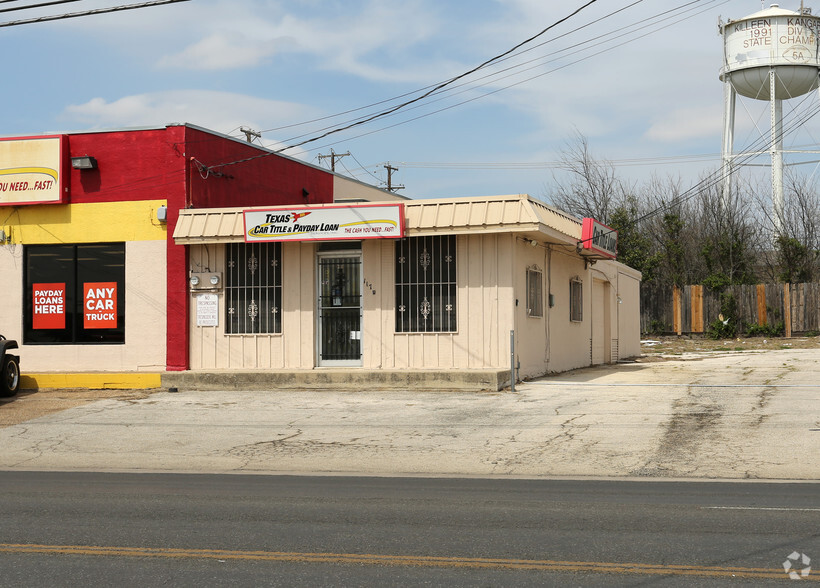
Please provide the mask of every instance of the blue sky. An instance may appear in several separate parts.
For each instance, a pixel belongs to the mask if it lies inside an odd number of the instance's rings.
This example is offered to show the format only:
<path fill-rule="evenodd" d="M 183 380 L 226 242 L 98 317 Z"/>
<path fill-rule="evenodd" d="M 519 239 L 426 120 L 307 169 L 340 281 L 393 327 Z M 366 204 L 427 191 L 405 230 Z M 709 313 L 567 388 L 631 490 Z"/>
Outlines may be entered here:
<path fill-rule="evenodd" d="M 581 7 L 587 0 L 405 0 L 399 3 L 382 0 L 194 0 L 172 5 L 76 19 L 0 28 L 0 55 L 4 55 L 1 135 L 12 136 L 186 122 L 238 137 L 240 125 L 262 131 L 262 145 L 277 148 L 320 134 L 319 129 L 377 109 L 371 108 L 305 125 L 280 128 L 366 106 L 447 80 L 507 50 Z M 717 18 L 740 18 L 762 9 L 760 0 L 702 0 L 694 2 L 663 0 L 600 0 L 524 48 L 550 42 L 467 79 L 470 83 L 418 107 L 286 152 L 318 165 L 317 155 L 350 151 L 336 169 L 371 184 L 386 180 L 386 162 L 399 168 L 393 181 L 407 186 L 401 193 L 414 198 L 523 193 L 545 198 L 557 172 L 550 166 L 577 132 L 587 137 L 594 155 L 617 163 L 619 173 L 639 183 L 653 175 L 683 177 L 687 183 L 718 164 L 721 139 L 723 89 L 718 74 L 723 56 Z M 45 13 L 71 12 L 130 3 L 108 0 L 87 0 L 50 9 Z M 738 144 L 753 125 L 739 119 L 761 104 L 738 108 Z M 37 14 L 0 14 L 2 23 Z M 515 64 L 519 68 L 489 78 L 479 78 Z M 780 7 L 796 10 L 800 2 L 783 0 Z M 667 21 L 654 18 L 670 10 Z"/>

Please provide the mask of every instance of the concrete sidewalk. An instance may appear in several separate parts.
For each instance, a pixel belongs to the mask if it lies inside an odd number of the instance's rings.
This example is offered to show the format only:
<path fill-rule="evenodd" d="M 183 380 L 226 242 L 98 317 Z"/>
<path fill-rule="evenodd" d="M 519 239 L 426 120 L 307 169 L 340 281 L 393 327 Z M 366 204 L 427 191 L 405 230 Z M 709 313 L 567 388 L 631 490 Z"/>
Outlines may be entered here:
<path fill-rule="evenodd" d="M 392 391 L 336 392 L 332 391 L 286 392 L 208 391 L 166 392 L 104 398 L 0 429 L 0 470 L 66 470 L 272 473 L 328 473 L 445 475 L 584 476 L 707 478 L 820 479 L 820 349 L 686 355 L 678 360 L 590 368 L 518 385 L 515 392 L 481 393 Z"/>

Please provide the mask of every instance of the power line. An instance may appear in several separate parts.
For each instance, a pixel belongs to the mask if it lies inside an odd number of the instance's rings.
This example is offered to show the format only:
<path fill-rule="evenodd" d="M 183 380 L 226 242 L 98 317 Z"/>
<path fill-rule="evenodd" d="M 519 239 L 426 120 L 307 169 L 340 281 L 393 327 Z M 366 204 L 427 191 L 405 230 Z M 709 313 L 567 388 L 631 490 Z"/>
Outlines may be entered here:
<path fill-rule="evenodd" d="M 641 30 L 650 29 L 650 32 L 627 40 L 623 43 L 599 51 L 589 56 L 578 59 L 558 68 L 546 72 L 541 75 L 546 75 L 595 56 L 663 29 L 674 25 L 696 15 L 691 15 L 673 22 L 663 27 L 657 27 L 658 24 L 696 9 L 690 5 L 699 4 L 703 0 L 693 0 L 693 1 L 642 19 L 635 23 L 601 35 L 595 36 L 540 57 L 526 61 L 486 75 L 475 80 L 451 86 L 443 90 L 430 92 L 429 96 L 435 95 L 440 97 L 404 109 L 403 112 L 420 108 L 445 99 L 447 95 L 451 96 L 489 85 L 489 81 L 482 84 L 476 84 L 477 81 L 494 79 L 498 81 L 511 77 L 515 74 L 498 77 L 503 73 L 514 70 L 519 70 L 518 74 L 541 66 L 537 65 L 521 70 L 523 66 L 537 62 L 544 64 L 558 60 L 547 58 L 557 55 L 594 43 L 596 47 L 600 47 L 602 40 L 615 35 L 612 40 L 636 33 L 630 29 L 640 28 Z M 565 33 L 543 42 L 532 48 L 527 48 L 514 55 L 510 55 L 498 60 L 496 64 L 521 55 L 532 50 L 574 33 L 634 6 L 643 0 L 639 0 Z M 335 133 L 350 128 L 366 121 L 369 115 L 362 116 L 301 134 L 279 141 L 283 143 L 290 143 L 313 134 L 331 130 Z M 334 118 L 338 115 L 332 115 L 328 117 L 280 128 L 289 128 L 293 126 L 300 126 L 329 118 Z M 715 3 L 724 4 L 730 0 L 709 0 L 706 5 Z M 380 116 L 394 116 L 399 113 L 385 111 Z M 513 87 L 518 84 L 512 84 L 501 88 L 501 90 Z M 367 108 L 348 110 L 344 114 Z M 456 88 L 466 88 L 454 93 L 453 92 Z M 434 114 L 447 109 L 441 109 L 429 114 Z M 345 128 L 338 128 L 339 125 L 350 125 Z M 525 80 L 521 83 L 535 79 L 534 77 Z M 703 8 L 698 14 L 704 12 L 707 8 Z M 391 102 L 391 99 L 377 103 Z M 433 87 L 429 86 L 417 92 Z M 320 148 L 328 147 L 327 143 Z M 364 135 L 359 135 L 352 138 L 357 138 Z M 463 104 L 471 100 L 456 104 Z M 412 92 L 404 95 L 409 95 L 416 92 Z"/>
<path fill-rule="evenodd" d="M 320 135 L 293 145 L 277 150 L 277 153 L 296 147 L 319 140 L 330 135 L 367 123 L 390 114 L 419 101 L 469 75 L 499 60 L 515 51 L 522 46 L 543 35 L 552 29 L 573 17 L 599 0 L 590 0 L 568 15 L 559 19 L 535 35 L 516 45 L 512 48 L 496 56 L 469 70 L 435 86 L 420 96 L 404 102 L 381 112 L 363 118 L 343 127 L 330 130 Z M 219 167 L 241 163 L 250 159 L 244 159 L 215 165 L 211 167 Z"/>
<path fill-rule="evenodd" d="M 603 48 L 591 54 L 533 76 L 518 81 L 496 89 L 427 113 L 401 121 L 397 123 L 349 137 L 348 140 L 352 140 L 422 119 L 480 99 L 488 97 L 500 92 L 561 70 L 609 51 L 615 48 L 622 46 L 679 23 L 705 11 L 705 8 L 703 11 L 686 17 L 669 24 L 664 27 L 650 28 L 650 31 L 622 42 L 616 45 Z M 659 17 L 666 15 L 669 11 L 665 11 L 648 19 L 643 19 L 640 23 L 636 23 L 627 28 L 640 25 L 645 27 L 647 22 Z M 593 38 L 578 44 L 585 44 L 600 40 L 600 38 L 608 36 L 613 33 L 608 33 L 605 35 Z M 280 141 L 281 142 L 288 142 L 308 135 L 308 133 Z M 503 70 L 478 79 L 486 79 L 508 70 Z M 443 98 L 427 101 L 423 106 L 429 105 L 442 100 Z M 414 110 L 419 108 L 423 105 L 417 105 L 406 109 L 405 111 Z M 485 87 L 489 82 L 478 85 L 473 85 L 473 88 Z M 336 143 L 329 143 L 316 148 L 321 149 L 327 147 Z M 351 125 L 338 130 L 343 130 L 357 125 Z M 726 3 L 730 0 L 721 0 L 721 5 Z M 511 74 L 498 79 L 505 79 L 512 76 Z M 614 37 L 619 38 L 625 36 L 625 33 Z M 719 0 L 710 0 L 709 5 Z M 391 113 L 384 116 L 393 116 L 397 113 Z M 328 127 L 321 129 L 318 132 L 334 127 Z M 464 93 L 467 90 L 462 90 L 456 94 Z M 563 49 L 555 53 L 566 51 L 568 49 Z M 672 17 L 667 17 L 660 21 L 667 20 Z M 527 71 L 534 68 L 532 67 L 522 71 Z M 455 87 L 460 87 L 468 84 L 463 84 Z M 286 149 L 281 149 L 278 151 L 283 151 Z M 450 91 L 446 90 L 442 93 Z M 695 0 L 699 2 L 702 0 Z"/>
<path fill-rule="evenodd" d="M 748 166 L 750 161 L 762 154 L 764 149 L 769 150 L 773 145 L 787 134 L 800 127 L 820 113 L 820 105 L 814 105 L 805 115 L 783 124 L 778 136 L 766 138 L 762 135 L 741 151 L 737 157 L 733 158 L 731 166 L 722 166 L 716 171 L 712 172 L 678 196 L 632 221 L 629 226 L 634 226 L 660 213 L 671 209 L 682 204 L 706 190 L 720 184 L 728 177 L 735 173 L 736 169 Z M 792 109 L 792 113 L 810 97 L 808 93 L 796 107 Z M 609 234 L 617 231 L 613 229 L 603 234 Z M 764 213 L 771 219 L 770 214 Z M 578 242 L 583 243 L 584 239 Z"/>
<path fill-rule="evenodd" d="M 53 1 L 31 5 L 11 7 L 11 8 L 0 9 L 0 13 L 4 13 L 44 7 L 57 5 L 70 3 L 82 1 L 83 0 L 53 0 Z"/>
<path fill-rule="evenodd" d="M 52 15 L 28 19 L 0 23 L 0 28 L 30 24 L 73 18 L 103 14 L 163 5 L 191 1 L 189 0 L 155 0 L 137 4 L 123 5 L 107 8 L 97 9 L 80 12 Z"/>

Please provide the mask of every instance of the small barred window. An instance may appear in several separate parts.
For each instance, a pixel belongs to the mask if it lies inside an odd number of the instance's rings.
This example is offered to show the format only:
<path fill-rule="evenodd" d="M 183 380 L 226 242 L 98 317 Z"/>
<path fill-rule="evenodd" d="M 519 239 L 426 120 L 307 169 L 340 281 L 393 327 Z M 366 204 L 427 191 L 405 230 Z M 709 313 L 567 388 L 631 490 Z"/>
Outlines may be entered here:
<path fill-rule="evenodd" d="M 580 279 L 576 278 L 570 281 L 570 320 L 574 322 L 581 322 L 583 318 L 583 283 Z"/>
<path fill-rule="evenodd" d="M 543 317 L 543 275 L 541 271 L 537 269 L 528 269 L 526 274 L 527 304 L 527 315 L 531 317 L 538 318 Z"/>

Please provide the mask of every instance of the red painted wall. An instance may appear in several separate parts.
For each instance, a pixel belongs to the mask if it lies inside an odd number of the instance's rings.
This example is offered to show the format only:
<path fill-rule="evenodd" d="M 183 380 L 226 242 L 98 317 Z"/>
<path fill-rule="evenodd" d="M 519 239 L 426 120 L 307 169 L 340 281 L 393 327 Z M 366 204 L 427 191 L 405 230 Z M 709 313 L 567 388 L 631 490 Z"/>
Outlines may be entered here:
<path fill-rule="evenodd" d="M 184 140 L 184 127 L 171 127 L 167 129 L 73 134 L 68 137 L 69 157 L 88 155 L 95 157 L 99 168 L 92 170 L 76 170 L 69 168 L 70 201 L 74 203 L 166 199 L 171 203 L 183 205 L 185 192 L 185 160 L 182 150 L 173 148 L 175 144 L 182 144 Z"/>
<path fill-rule="evenodd" d="M 333 199 L 333 176 L 329 172 L 309 166 L 303 163 L 263 151 L 245 142 L 227 140 L 196 129 L 188 128 L 186 135 L 186 155 L 192 165 L 191 182 L 192 204 L 194 208 L 211 208 L 237 206 L 265 206 L 293 204 L 331 203 Z M 202 170 L 203 166 L 209 167 L 216 166 L 212 171 Z"/>
<path fill-rule="evenodd" d="M 189 332 L 188 247 L 174 244 L 172 237 L 180 209 L 258 206 L 290 204 L 327 203 L 333 202 L 333 174 L 265 151 L 251 145 L 187 126 L 172 126 L 161 129 L 72 134 L 68 140 L 68 157 L 88 155 L 97 158 L 98 168 L 94 170 L 69 170 L 70 203 L 165 199 L 168 203 L 167 226 L 167 341 L 166 370 L 177 371 L 189 369 Z M 223 166 L 207 171 L 204 167 L 233 162 L 252 157 L 246 162 Z"/>

